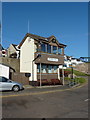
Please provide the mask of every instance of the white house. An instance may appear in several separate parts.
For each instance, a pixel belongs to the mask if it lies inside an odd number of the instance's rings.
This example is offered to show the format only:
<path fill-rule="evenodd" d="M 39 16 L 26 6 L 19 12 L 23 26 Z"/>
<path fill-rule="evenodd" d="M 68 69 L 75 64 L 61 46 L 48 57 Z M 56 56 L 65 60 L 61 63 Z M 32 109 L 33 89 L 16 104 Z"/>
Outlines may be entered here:
<path fill-rule="evenodd" d="M 74 58 L 71 56 L 64 55 L 64 64 L 66 67 L 70 67 L 72 65 L 74 67 L 79 64 L 85 63 L 84 62 L 77 58 Z"/>
<path fill-rule="evenodd" d="M 46 80 L 50 81 L 52 79 L 56 80 L 57 78 L 60 82 L 59 69 L 59 65 L 63 65 L 64 63 L 64 47 L 65 49 L 66 45 L 60 43 L 56 40 L 55 36 L 51 36 L 47 38 L 45 37 L 43 37 L 36 35 L 28 33 L 27 33 L 24 38 L 21 42 L 18 47 L 19 47 L 20 51 L 20 72 L 23 73 L 28 73 L 29 77 L 30 84 L 34 82 L 36 82 L 42 80 L 42 81 Z"/>

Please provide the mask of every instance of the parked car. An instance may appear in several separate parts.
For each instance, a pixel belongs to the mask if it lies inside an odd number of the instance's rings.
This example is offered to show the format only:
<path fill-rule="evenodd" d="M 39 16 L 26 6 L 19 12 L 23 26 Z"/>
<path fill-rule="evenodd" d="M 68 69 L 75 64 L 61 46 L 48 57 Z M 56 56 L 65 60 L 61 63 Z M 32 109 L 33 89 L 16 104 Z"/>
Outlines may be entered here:
<path fill-rule="evenodd" d="M 23 85 L 17 82 L 15 82 L 11 80 L 6 78 L 7 77 L 0 76 L 0 91 L 11 90 L 15 91 L 13 92 L 18 92 L 18 91 L 23 89 L 24 88 Z"/>

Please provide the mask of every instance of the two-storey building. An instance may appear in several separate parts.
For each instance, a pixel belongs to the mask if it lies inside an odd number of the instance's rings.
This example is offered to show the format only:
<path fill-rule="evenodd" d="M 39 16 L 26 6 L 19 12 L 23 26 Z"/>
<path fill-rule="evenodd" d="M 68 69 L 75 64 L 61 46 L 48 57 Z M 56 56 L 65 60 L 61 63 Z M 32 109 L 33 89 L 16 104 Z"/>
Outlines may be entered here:
<path fill-rule="evenodd" d="M 19 45 L 20 53 L 20 72 L 23 73 L 28 73 L 29 77 L 30 84 L 37 83 L 37 81 L 41 81 L 41 82 L 45 80 L 50 81 L 56 79 L 54 80 L 58 79 L 60 82 L 60 76 L 59 65 L 64 65 L 64 49 L 66 46 L 66 45 L 59 43 L 55 36 L 51 36 L 47 38 L 45 37 L 43 37 L 36 35 L 28 33 L 27 33 L 24 38 Z"/>

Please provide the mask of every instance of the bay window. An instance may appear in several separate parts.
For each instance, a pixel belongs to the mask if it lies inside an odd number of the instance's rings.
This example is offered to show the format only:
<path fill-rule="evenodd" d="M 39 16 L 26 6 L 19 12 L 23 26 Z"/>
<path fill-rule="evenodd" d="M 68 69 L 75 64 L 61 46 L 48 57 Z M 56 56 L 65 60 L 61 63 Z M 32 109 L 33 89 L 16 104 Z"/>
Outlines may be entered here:
<path fill-rule="evenodd" d="M 42 43 L 41 46 L 41 51 L 46 52 L 46 44 Z"/>
<path fill-rule="evenodd" d="M 37 64 L 37 73 L 40 73 L 40 64 Z"/>
<path fill-rule="evenodd" d="M 48 73 L 52 73 L 52 66 L 50 65 L 48 65 Z"/>
<path fill-rule="evenodd" d="M 42 73 L 47 73 L 47 66 L 46 65 L 42 65 L 41 70 Z"/>
<path fill-rule="evenodd" d="M 47 52 L 50 53 L 51 53 L 51 45 L 47 44 Z"/>
<path fill-rule="evenodd" d="M 58 66 L 53 66 L 53 73 L 57 73 L 58 71 Z"/>
<path fill-rule="evenodd" d="M 62 48 L 58 47 L 58 54 L 62 54 Z"/>
<path fill-rule="evenodd" d="M 56 46 L 52 46 L 53 50 L 52 48 L 52 53 L 55 54 L 57 54 L 58 53 L 57 48 Z"/>
<path fill-rule="evenodd" d="M 58 71 L 57 72 L 58 68 L 58 65 L 51 65 L 41 64 L 41 73 L 57 73 Z M 38 64 L 37 67 L 37 73 L 40 73 L 40 64 Z"/>

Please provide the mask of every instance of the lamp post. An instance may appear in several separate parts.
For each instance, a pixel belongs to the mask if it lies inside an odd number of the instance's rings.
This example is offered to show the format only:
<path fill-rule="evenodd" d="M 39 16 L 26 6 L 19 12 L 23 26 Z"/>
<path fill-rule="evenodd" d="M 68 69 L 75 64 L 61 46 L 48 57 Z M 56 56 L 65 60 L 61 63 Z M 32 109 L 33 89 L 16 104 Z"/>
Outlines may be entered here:
<path fill-rule="evenodd" d="M 63 87 L 64 85 L 64 65 L 62 69 L 63 79 Z"/>
<path fill-rule="evenodd" d="M 71 63 L 71 72 L 72 76 L 71 74 L 71 79 L 73 79 L 73 67 Z"/>
<path fill-rule="evenodd" d="M 75 80 L 73 81 L 73 67 L 71 63 L 71 79 L 72 81 L 71 81 L 73 85 L 75 84 Z"/>
<path fill-rule="evenodd" d="M 41 61 L 40 64 L 40 88 L 42 84 L 41 83 Z"/>
<path fill-rule="evenodd" d="M 62 72 L 62 84 L 64 85 L 65 84 L 64 79 L 64 68 L 65 70 L 64 65 L 62 65 L 58 67 L 61 68 Z"/>

